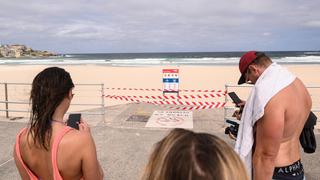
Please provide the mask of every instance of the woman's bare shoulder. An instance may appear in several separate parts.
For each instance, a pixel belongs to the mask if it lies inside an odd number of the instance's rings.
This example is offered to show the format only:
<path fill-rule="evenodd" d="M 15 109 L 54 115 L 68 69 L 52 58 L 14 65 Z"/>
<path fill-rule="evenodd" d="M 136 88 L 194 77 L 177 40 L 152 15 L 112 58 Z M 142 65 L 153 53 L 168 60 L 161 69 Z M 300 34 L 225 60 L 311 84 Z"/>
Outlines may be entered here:
<path fill-rule="evenodd" d="M 61 143 L 76 146 L 82 146 L 88 144 L 93 141 L 93 139 L 90 132 L 85 131 L 81 131 L 73 129 L 74 130 L 69 131 L 64 137 L 61 142 Z"/>

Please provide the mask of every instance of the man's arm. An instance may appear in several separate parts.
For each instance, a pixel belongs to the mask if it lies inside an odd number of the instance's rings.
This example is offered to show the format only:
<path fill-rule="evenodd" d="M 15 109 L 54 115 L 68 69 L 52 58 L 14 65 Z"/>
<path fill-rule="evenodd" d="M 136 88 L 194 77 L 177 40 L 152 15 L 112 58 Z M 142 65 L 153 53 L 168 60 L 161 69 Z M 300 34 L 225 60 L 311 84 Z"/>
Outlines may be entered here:
<path fill-rule="evenodd" d="M 261 119 L 257 121 L 256 125 L 256 129 L 255 150 L 253 156 L 253 174 L 255 180 L 268 180 L 272 179 L 272 177 L 275 165 L 275 160 L 277 156 L 280 146 L 283 135 L 284 127 L 284 108 L 282 107 L 280 102 L 273 99 L 271 99 L 267 105 L 266 104 L 264 115 Z"/>

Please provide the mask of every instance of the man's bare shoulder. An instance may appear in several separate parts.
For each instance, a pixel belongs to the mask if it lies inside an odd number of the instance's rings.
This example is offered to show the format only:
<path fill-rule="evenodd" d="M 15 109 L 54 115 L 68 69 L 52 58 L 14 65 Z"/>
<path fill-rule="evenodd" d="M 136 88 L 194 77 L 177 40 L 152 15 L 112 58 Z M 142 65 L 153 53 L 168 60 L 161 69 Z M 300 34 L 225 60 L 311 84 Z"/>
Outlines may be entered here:
<path fill-rule="evenodd" d="M 275 111 L 283 111 L 285 110 L 286 98 L 287 89 L 285 88 L 284 88 L 276 94 L 269 100 L 264 109 L 265 109 L 264 111 L 265 115 L 267 113 L 273 113 Z"/>
<path fill-rule="evenodd" d="M 297 111 L 303 111 L 305 107 L 306 109 L 311 108 L 311 98 L 306 87 L 303 83 L 299 78 L 296 78 L 293 82 L 286 87 L 279 91 L 270 101 L 273 107 L 274 106 L 279 106 L 279 105 L 287 110 L 296 112 Z"/>
<path fill-rule="evenodd" d="M 300 86 L 300 88 L 304 88 L 303 84 L 301 84 L 302 82 L 297 77 L 294 81 L 284 88 L 282 89 L 272 97 L 266 105 L 265 109 L 286 109 L 291 103 L 290 99 L 292 99 L 296 94 L 295 90 L 296 86 Z M 272 111 L 271 112 L 272 114 Z"/>

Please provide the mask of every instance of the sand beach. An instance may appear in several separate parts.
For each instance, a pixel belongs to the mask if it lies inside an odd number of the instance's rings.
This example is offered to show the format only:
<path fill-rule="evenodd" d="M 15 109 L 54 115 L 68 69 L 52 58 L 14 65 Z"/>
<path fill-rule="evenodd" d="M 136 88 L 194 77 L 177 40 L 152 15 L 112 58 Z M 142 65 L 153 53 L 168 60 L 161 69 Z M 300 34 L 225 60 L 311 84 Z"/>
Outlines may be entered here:
<path fill-rule="evenodd" d="M 65 68 L 71 75 L 75 84 L 104 84 L 104 95 L 128 96 L 139 95 L 162 95 L 162 91 L 146 91 L 145 89 L 163 89 L 163 84 L 162 80 L 163 76 L 162 69 L 179 69 L 179 90 L 220 90 L 225 91 L 225 84 L 235 85 L 240 75 L 237 65 L 195 66 L 154 66 L 120 67 L 97 65 L 65 65 L 60 67 Z M 0 82 L 7 83 L 26 83 L 31 84 L 33 79 L 38 72 L 51 65 L 2 65 L 0 71 Z M 289 70 L 299 78 L 308 86 L 320 86 L 320 65 L 300 65 L 285 65 Z M 74 103 L 88 103 L 101 103 L 101 86 L 97 85 L 93 87 L 87 86 L 85 87 L 76 85 Z M 25 86 L 9 85 L 9 100 L 28 100 L 29 86 Z M 319 110 L 319 95 L 317 89 L 309 88 L 310 92 L 313 98 L 313 107 Z M 107 98 L 105 100 L 105 106 L 109 106 L 128 103 L 129 102 Z M 247 94 L 233 88 L 231 90 L 237 92 L 241 98 L 245 99 Z M 197 92 L 188 92 L 182 91 L 179 95 L 188 95 L 192 94 L 197 95 Z M 224 98 L 214 98 L 209 101 L 224 101 Z M 71 107 L 77 109 L 85 109 L 89 107 Z M 130 88 L 144 89 L 145 90 L 128 90 Z M 120 88 L 121 90 L 113 89 L 111 88 Z M 4 87 L 0 87 L 2 92 Z M 0 96 L 3 98 L 3 92 Z M 196 99 L 201 101 L 203 99 Z M 122 90 L 126 88 L 127 90 Z"/>
<path fill-rule="evenodd" d="M 74 90 L 75 94 L 73 104 L 99 104 L 95 106 L 86 106 L 72 105 L 69 112 L 81 111 L 86 112 L 100 113 L 102 100 L 103 98 L 105 115 L 85 115 L 84 117 L 90 125 L 97 145 L 98 156 L 106 175 L 106 179 L 139 179 L 141 173 L 154 143 L 163 137 L 170 129 L 162 128 L 145 128 L 146 121 L 127 121 L 133 115 L 141 115 L 149 117 L 155 110 L 173 110 L 165 106 L 160 106 L 144 103 L 137 104 L 124 100 L 101 97 L 101 84 L 104 84 L 103 89 L 104 95 L 131 96 L 162 96 L 162 91 L 149 91 L 145 89 L 163 89 L 162 75 L 162 69 L 179 69 L 179 89 L 188 91 L 181 91 L 179 95 L 203 95 L 209 93 L 204 90 L 225 90 L 225 84 L 235 85 L 240 75 L 237 65 L 195 66 L 154 66 L 120 67 L 97 65 L 59 65 L 59 67 L 65 68 L 71 75 L 75 84 L 97 84 L 92 86 L 86 86 L 76 85 Z M 10 117 L 22 117 L 12 120 L 5 118 L 5 112 L 0 112 L 0 142 L 1 148 L 0 169 L 1 179 L 20 179 L 11 156 L 14 137 L 21 127 L 26 126 L 28 113 L 22 113 L 10 112 Z M 28 101 L 31 82 L 35 75 L 43 69 L 53 65 L 2 65 L 0 69 L 0 82 L 15 83 L 27 83 L 27 85 L 8 84 L 9 100 L 14 101 Z M 211 108 L 203 110 L 193 110 L 193 130 L 211 133 L 220 137 L 233 146 L 234 142 L 224 135 L 224 129 L 226 125 L 224 121 L 224 108 Z M 297 65 L 284 65 L 308 86 L 320 87 L 320 65 Z M 318 161 L 316 157 L 320 154 L 319 149 L 313 155 L 304 154 L 301 160 L 305 162 L 307 179 L 316 179 L 320 178 Z M 320 109 L 320 93 L 319 88 L 310 88 L 309 91 L 312 96 L 314 109 Z M 201 99 L 184 99 L 185 101 L 210 102 L 225 102 L 225 96 Z M 241 98 L 245 99 L 249 92 L 248 88 L 232 87 L 228 90 L 237 92 Z M 28 110 L 28 105 L 10 104 L 10 109 Z M 3 84 L 1 88 L 1 101 L 4 97 Z M 319 136 L 319 122 L 316 131 L 317 139 Z M 128 88 L 135 88 L 144 90 L 128 90 Z M 192 90 L 201 90 L 201 92 L 189 92 Z M 226 106 L 233 106 L 229 101 Z M 6 108 L 2 102 L 1 109 Z M 111 88 L 120 88 L 120 90 Z"/>

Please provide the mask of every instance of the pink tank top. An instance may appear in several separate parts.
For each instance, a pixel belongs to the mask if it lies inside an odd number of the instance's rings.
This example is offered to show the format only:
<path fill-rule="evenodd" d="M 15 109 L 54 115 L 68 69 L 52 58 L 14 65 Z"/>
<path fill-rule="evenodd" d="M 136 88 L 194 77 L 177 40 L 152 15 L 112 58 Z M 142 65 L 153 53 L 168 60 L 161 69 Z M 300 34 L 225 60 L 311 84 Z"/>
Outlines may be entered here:
<path fill-rule="evenodd" d="M 63 180 L 59 172 L 59 170 L 57 164 L 57 155 L 58 147 L 63 136 L 73 128 L 71 128 L 67 126 L 59 132 L 58 133 L 55 137 L 53 141 L 52 148 L 52 153 L 51 155 L 52 159 L 52 163 L 54 180 Z M 29 176 L 30 180 L 37 180 L 39 179 L 24 163 L 21 156 L 20 148 L 20 138 L 21 134 L 28 130 L 26 129 L 28 128 L 23 128 L 17 135 L 16 139 L 16 143 L 15 147 L 16 155 L 19 161 L 22 165 L 26 171 Z"/>

